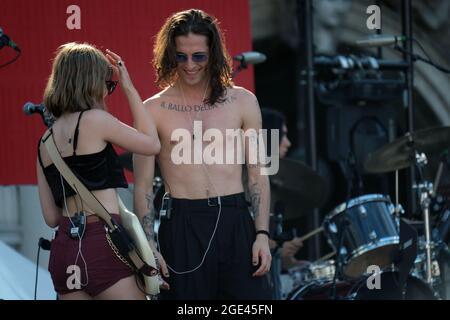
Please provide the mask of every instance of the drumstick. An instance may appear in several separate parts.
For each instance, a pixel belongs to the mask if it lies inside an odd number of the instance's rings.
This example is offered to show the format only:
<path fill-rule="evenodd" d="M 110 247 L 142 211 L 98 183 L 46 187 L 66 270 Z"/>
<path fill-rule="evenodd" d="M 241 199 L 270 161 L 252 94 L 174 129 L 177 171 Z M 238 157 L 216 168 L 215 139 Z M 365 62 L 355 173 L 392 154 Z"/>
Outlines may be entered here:
<path fill-rule="evenodd" d="M 302 241 L 302 242 L 318 233 L 322 232 L 323 231 L 323 227 L 320 227 L 316 229 L 301 237 L 300 236 L 300 241 Z"/>
<path fill-rule="evenodd" d="M 332 252 L 327 254 L 317 260 L 316 262 L 320 261 L 327 260 L 334 256 L 337 253 L 334 251 Z"/>

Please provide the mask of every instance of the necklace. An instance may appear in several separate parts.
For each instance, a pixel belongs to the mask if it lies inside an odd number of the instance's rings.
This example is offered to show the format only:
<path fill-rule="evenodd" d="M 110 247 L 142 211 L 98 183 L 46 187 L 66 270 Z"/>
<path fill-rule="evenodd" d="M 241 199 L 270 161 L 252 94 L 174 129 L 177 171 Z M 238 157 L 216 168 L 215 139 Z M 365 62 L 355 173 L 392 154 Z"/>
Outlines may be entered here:
<path fill-rule="evenodd" d="M 197 121 L 200 119 L 197 116 L 201 110 L 201 107 L 205 105 L 204 101 L 206 96 L 206 93 L 209 87 L 209 83 L 207 81 L 205 88 L 203 96 L 201 102 L 200 108 L 197 112 L 195 108 L 188 111 L 186 111 L 189 117 L 191 125 L 192 131 L 192 139 L 195 140 L 197 136 L 200 136 L 200 140 L 204 133 L 200 132 L 196 132 L 195 129 L 195 121 Z M 184 105 L 185 105 L 187 109 L 188 106 L 187 101 L 185 97 L 184 91 L 181 83 L 179 82 L 180 89 L 182 96 Z M 194 110 L 196 113 L 195 120 L 192 117 L 190 113 L 193 109 Z"/>

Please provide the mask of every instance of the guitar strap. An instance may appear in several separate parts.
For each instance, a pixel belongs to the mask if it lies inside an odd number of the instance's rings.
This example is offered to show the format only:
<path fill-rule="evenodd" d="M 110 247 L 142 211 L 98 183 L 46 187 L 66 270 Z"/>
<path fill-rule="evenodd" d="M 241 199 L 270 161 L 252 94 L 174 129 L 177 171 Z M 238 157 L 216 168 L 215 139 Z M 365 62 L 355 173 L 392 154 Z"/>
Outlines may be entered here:
<path fill-rule="evenodd" d="M 44 133 L 42 140 L 47 150 L 49 155 L 57 169 L 73 189 L 76 190 L 81 197 L 95 213 L 97 215 L 104 220 L 108 227 L 109 232 L 111 233 L 119 229 L 119 227 L 110 214 L 93 193 L 89 191 L 85 185 L 78 179 L 62 158 L 55 143 L 52 129 L 50 128 Z M 145 262 L 134 247 L 129 248 L 128 256 L 138 271 L 149 277 L 158 275 L 158 270 Z M 120 197 L 118 202 L 121 203 Z"/>

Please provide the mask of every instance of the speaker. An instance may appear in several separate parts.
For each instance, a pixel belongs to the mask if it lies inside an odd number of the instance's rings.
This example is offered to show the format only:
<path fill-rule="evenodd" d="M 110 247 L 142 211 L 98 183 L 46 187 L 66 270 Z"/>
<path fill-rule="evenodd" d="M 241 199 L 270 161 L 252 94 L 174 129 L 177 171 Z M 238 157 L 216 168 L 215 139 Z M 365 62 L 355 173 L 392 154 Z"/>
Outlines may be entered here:
<path fill-rule="evenodd" d="M 327 133 L 327 137 L 326 141 L 327 145 L 327 156 L 329 160 L 340 162 L 348 159 L 350 151 L 355 156 L 359 172 L 363 173 L 363 166 L 367 156 L 389 142 L 395 140 L 397 128 L 396 114 L 393 106 L 363 105 L 365 106 L 342 106 L 328 107 L 326 113 Z"/>

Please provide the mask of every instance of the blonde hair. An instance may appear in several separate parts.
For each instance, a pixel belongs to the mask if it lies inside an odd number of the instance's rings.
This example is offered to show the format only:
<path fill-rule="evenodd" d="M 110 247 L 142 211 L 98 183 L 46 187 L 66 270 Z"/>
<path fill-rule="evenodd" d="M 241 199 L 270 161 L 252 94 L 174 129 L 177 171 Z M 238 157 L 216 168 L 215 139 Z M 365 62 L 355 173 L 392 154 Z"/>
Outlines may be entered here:
<path fill-rule="evenodd" d="M 55 58 L 53 62 L 52 71 L 47 83 L 44 93 L 44 103 L 47 109 L 57 118 L 66 112 L 70 113 L 90 109 L 96 105 L 104 105 L 103 100 L 106 88 L 106 82 L 112 75 L 112 70 L 110 64 L 102 52 L 92 45 L 85 43 L 77 43 L 73 42 L 62 45 L 57 49 Z"/>

